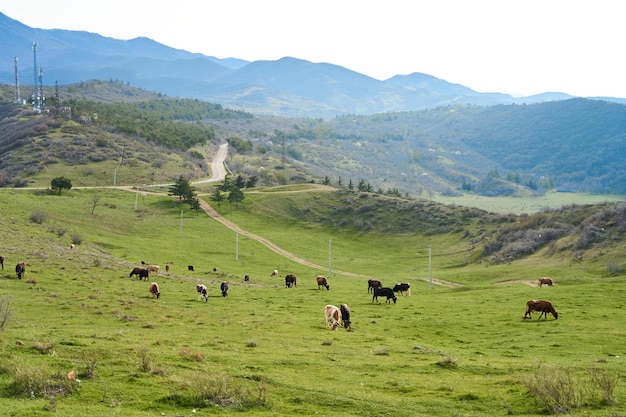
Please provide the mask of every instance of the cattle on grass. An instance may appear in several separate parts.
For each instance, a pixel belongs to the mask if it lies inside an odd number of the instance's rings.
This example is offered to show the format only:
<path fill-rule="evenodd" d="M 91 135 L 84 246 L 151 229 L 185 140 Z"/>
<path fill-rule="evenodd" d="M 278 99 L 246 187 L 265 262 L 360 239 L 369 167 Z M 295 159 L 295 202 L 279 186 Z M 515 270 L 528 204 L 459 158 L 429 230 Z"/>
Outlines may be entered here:
<path fill-rule="evenodd" d="M 158 299 L 159 299 L 161 293 L 160 292 L 158 284 L 155 282 L 153 282 L 150 284 L 149 291 L 153 296 L 154 299 L 155 297 Z"/>
<path fill-rule="evenodd" d="M 393 288 L 393 292 L 398 292 L 402 294 L 410 296 L 411 292 L 410 291 L 410 284 L 408 283 L 397 283 Z"/>
<path fill-rule="evenodd" d="M 329 289 L 329 285 L 327 281 L 327 278 L 323 276 L 318 276 L 316 277 L 318 288 L 319 289 L 323 287 L 325 287 L 328 291 Z"/>
<path fill-rule="evenodd" d="M 229 290 L 228 283 L 226 282 L 222 282 L 220 286 L 220 289 L 223 297 L 227 297 L 228 293 L 228 288 Z"/>
<path fill-rule="evenodd" d="M 340 310 L 344 328 L 351 330 L 351 313 L 350 309 L 348 305 L 344 303 L 340 305 Z"/>
<path fill-rule="evenodd" d="M 149 277 L 149 272 L 148 270 L 143 268 L 136 267 L 130 272 L 129 276 L 131 279 L 133 275 L 135 275 L 142 281 L 144 277 L 147 280 Z"/>
<path fill-rule="evenodd" d="M 376 301 L 378 304 L 378 298 L 379 296 L 384 297 L 382 296 L 386 297 L 386 303 L 389 303 L 391 298 L 395 304 L 397 300 L 397 298 L 394 293 L 392 288 L 386 287 L 374 287 L 373 290 L 373 295 L 372 302 Z"/>
<path fill-rule="evenodd" d="M 551 278 L 547 277 L 543 277 L 538 279 L 539 286 L 541 287 L 542 285 L 553 286 L 553 282 Z"/>
<path fill-rule="evenodd" d="M 369 279 L 368 282 L 368 293 L 372 292 L 374 288 L 378 288 L 382 287 L 382 285 L 381 281 L 372 279 Z"/>
<path fill-rule="evenodd" d="M 194 266 L 192 265 L 188 265 L 188 271 L 192 271 L 193 273 L 194 269 Z"/>
<path fill-rule="evenodd" d="M 326 305 L 324 309 L 325 325 L 329 327 L 332 330 L 336 330 L 339 326 L 342 319 L 341 310 L 337 307 L 333 305 Z"/>
<path fill-rule="evenodd" d="M 555 319 L 558 319 L 558 312 L 554 308 L 550 302 L 545 300 L 529 300 L 527 303 L 527 308 L 524 317 L 525 320 L 527 318 L 532 319 L 531 314 L 533 311 L 537 311 L 541 312 L 539 319 L 544 315 L 547 320 L 547 313 L 551 313 Z"/>
<path fill-rule="evenodd" d="M 0 264 L 3 272 L 4 268 L 4 257 L 0 256 Z"/>
<path fill-rule="evenodd" d="M 167 272 L 169 272 L 170 268 L 170 266 L 171 265 L 167 264 L 165 265 L 166 271 Z"/>
<path fill-rule="evenodd" d="M 273 270 L 270 276 L 273 277 L 278 275 L 278 270 Z"/>
<path fill-rule="evenodd" d="M 296 282 L 296 275 L 293 274 L 289 274 L 285 276 L 285 283 L 287 288 L 296 287 L 297 287 Z"/>
<path fill-rule="evenodd" d="M 196 284 L 197 298 L 199 300 L 204 299 L 206 303 L 207 302 L 209 297 L 207 287 L 203 284 L 198 284 L 197 286 Z"/>
<path fill-rule="evenodd" d="M 244 281 L 247 282 L 250 280 L 250 277 L 247 273 L 244 277 Z"/>
<path fill-rule="evenodd" d="M 21 262 L 16 265 L 15 269 L 18 279 L 22 279 L 25 273 L 25 263 L 23 262 Z"/>
<path fill-rule="evenodd" d="M 145 268 L 146 269 L 150 272 L 156 272 L 157 274 L 157 276 L 160 272 L 160 268 L 158 265 L 150 264 L 148 265 L 146 265 Z"/>

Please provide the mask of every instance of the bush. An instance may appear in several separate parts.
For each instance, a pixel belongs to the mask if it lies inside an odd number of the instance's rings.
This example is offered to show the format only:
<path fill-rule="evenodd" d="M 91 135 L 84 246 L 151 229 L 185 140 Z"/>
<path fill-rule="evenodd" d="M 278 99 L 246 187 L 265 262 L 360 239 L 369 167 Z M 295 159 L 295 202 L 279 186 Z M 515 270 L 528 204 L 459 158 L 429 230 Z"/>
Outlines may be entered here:
<path fill-rule="evenodd" d="M 30 220 L 35 223 L 40 224 L 44 223 L 47 218 L 47 214 L 45 212 L 39 211 L 34 211 L 36 212 L 32 212 L 30 216 Z"/>

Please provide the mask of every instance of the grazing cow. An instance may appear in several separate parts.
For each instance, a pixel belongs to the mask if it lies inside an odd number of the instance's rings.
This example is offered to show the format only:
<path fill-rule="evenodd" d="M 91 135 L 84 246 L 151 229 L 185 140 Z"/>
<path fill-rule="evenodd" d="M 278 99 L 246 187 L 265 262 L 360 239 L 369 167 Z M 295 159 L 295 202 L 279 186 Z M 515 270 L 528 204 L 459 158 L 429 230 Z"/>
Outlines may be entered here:
<path fill-rule="evenodd" d="M 201 300 L 203 297 L 206 303 L 207 302 L 209 297 L 207 288 L 204 284 L 200 284 L 196 286 L 197 296 L 198 300 Z"/>
<path fill-rule="evenodd" d="M 391 302 L 388 300 L 392 299 L 395 305 L 397 298 L 395 294 L 391 288 L 387 287 L 374 287 L 373 290 L 373 295 L 372 302 L 376 301 L 378 304 L 378 296 L 382 296 L 386 297 L 386 303 L 387 303 Z"/>
<path fill-rule="evenodd" d="M 544 315 L 547 320 L 547 312 L 552 313 L 555 319 L 558 319 L 558 312 L 554 308 L 550 302 L 545 300 L 529 300 L 527 303 L 527 308 L 524 317 L 524 319 L 528 318 L 532 319 L 531 314 L 533 311 L 537 311 L 541 312 L 539 319 Z"/>
<path fill-rule="evenodd" d="M 250 280 L 250 277 L 247 273 L 244 277 L 244 281 L 247 282 Z"/>
<path fill-rule="evenodd" d="M 171 265 L 167 264 L 165 265 L 166 271 L 167 272 L 169 272 L 170 268 L 170 266 Z"/>
<path fill-rule="evenodd" d="M 325 324 L 332 330 L 336 330 L 340 324 L 342 317 L 341 310 L 337 307 L 333 305 L 326 305 L 324 309 L 325 319 Z"/>
<path fill-rule="evenodd" d="M 70 244 L 70 249 L 74 249 L 75 248 L 75 244 L 71 243 L 73 244 Z"/>
<path fill-rule="evenodd" d="M 192 271 L 193 273 L 194 269 L 194 266 L 192 265 L 188 265 L 188 271 Z"/>
<path fill-rule="evenodd" d="M 372 292 L 373 289 L 382 287 L 382 285 L 381 281 L 377 280 L 370 279 L 369 281 L 368 279 L 368 293 Z"/>
<path fill-rule="evenodd" d="M 349 330 L 351 330 L 351 313 L 350 309 L 348 305 L 344 303 L 340 305 L 340 309 L 341 315 L 343 322 L 344 327 Z"/>
<path fill-rule="evenodd" d="M 150 283 L 149 292 L 153 295 L 153 299 L 155 296 L 158 300 L 160 296 L 160 292 L 158 284 L 155 282 Z"/>
<path fill-rule="evenodd" d="M 137 275 L 137 277 L 141 280 L 143 280 L 143 278 L 146 278 L 146 281 L 149 277 L 149 272 L 148 270 L 143 268 L 136 267 L 130 272 L 129 276 L 131 279 L 133 275 Z"/>
<path fill-rule="evenodd" d="M 278 274 L 278 270 L 273 270 L 271 274 L 271 277 L 277 276 Z"/>
<path fill-rule="evenodd" d="M 157 274 L 157 276 L 160 272 L 160 267 L 157 265 L 149 264 L 151 265 L 146 265 L 145 269 L 146 268 L 149 272 L 156 272 Z"/>
<path fill-rule="evenodd" d="M 323 276 L 317 276 L 316 280 L 317 280 L 318 289 L 322 288 L 320 287 L 325 287 L 328 291 L 329 289 L 329 285 L 327 281 L 327 278 Z"/>
<path fill-rule="evenodd" d="M 18 279 L 20 279 L 24 276 L 25 272 L 25 266 L 24 262 L 21 262 L 17 264 L 15 269 Z"/>
<path fill-rule="evenodd" d="M 539 285 L 541 287 L 543 285 L 553 286 L 553 282 L 551 278 L 547 277 L 543 277 L 538 279 Z"/>
<path fill-rule="evenodd" d="M 411 293 L 410 288 L 410 284 L 408 283 L 398 283 L 393 287 L 393 291 L 396 292 L 398 292 L 402 294 L 406 293 L 405 295 L 411 296 L 410 295 Z"/>
<path fill-rule="evenodd" d="M 228 289 L 229 289 L 227 282 L 222 282 L 220 286 L 220 289 L 223 297 L 227 297 L 228 293 Z"/>
<path fill-rule="evenodd" d="M 296 287 L 296 275 L 292 274 L 289 274 L 285 276 L 285 283 L 287 287 L 287 288 Z"/>
<path fill-rule="evenodd" d="M 4 257 L 0 256 L 0 264 L 3 272 L 4 268 Z"/>

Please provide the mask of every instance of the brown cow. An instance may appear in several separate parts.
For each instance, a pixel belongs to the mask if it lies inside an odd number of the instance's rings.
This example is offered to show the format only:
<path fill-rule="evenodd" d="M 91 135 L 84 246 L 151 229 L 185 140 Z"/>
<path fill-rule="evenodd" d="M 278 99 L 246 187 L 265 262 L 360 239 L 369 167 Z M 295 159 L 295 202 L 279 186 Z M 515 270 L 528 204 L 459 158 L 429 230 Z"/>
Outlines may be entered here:
<path fill-rule="evenodd" d="M 322 288 L 320 287 L 325 287 L 328 291 L 329 289 L 329 285 L 327 281 L 327 278 L 323 276 L 317 276 L 316 280 L 317 280 L 318 289 Z"/>
<path fill-rule="evenodd" d="M 341 315 L 343 322 L 344 327 L 349 330 L 353 330 L 351 328 L 351 313 L 350 309 L 348 305 L 344 303 L 340 305 L 340 309 Z"/>
<path fill-rule="evenodd" d="M 377 280 L 369 279 L 368 282 L 368 293 L 372 292 L 374 288 L 378 288 L 382 287 L 382 285 L 381 281 Z"/>
<path fill-rule="evenodd" d="M 527 303 L 527 308 L 524 317 L 524 319 L 528 318 L 532 319 L 531 314 L 533 311 L 537 311 L 541 312 L 539 319 L 544 315 L 547 320 L 547 312 L 551 313 L 555 319 L 558 319 L 558 312 L 554 308 L 550 302 L 545 300 L 529 300 Z"/>
<path fill-rule="evenodd" d="M 553 282 L 551 278 L 547 277 L 543 277 L 538 279 L 539 285 L 541 287 L 543 285 L 553 286 Z"/>

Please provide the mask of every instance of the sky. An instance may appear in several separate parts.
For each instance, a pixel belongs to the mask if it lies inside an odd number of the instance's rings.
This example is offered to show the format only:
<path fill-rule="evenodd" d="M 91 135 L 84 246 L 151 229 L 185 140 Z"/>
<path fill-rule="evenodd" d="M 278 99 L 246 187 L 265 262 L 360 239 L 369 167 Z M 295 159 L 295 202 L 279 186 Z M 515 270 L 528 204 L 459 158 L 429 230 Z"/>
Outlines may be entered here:
<path fill-rule="evenodd" d="M 249 61 L 278 59 L 288 56 L 316 63 L 332 63 L 380 80 L 420 72 L 482 92 L 497 92 L 519 96 L 550 92 L 562 92 L 581 97 L 606 96 L 626 98 L 626 49 L 624 45 L 626 30 L 621 0 L 260 0 L 106 0 L 102 1 L 66 0 L 1 0 L 0 12 L 32 28 L 88 31 L 116 39 L 127 40 L 142 36 L 172 47 L 219 58 L 237 58 Z"/>

